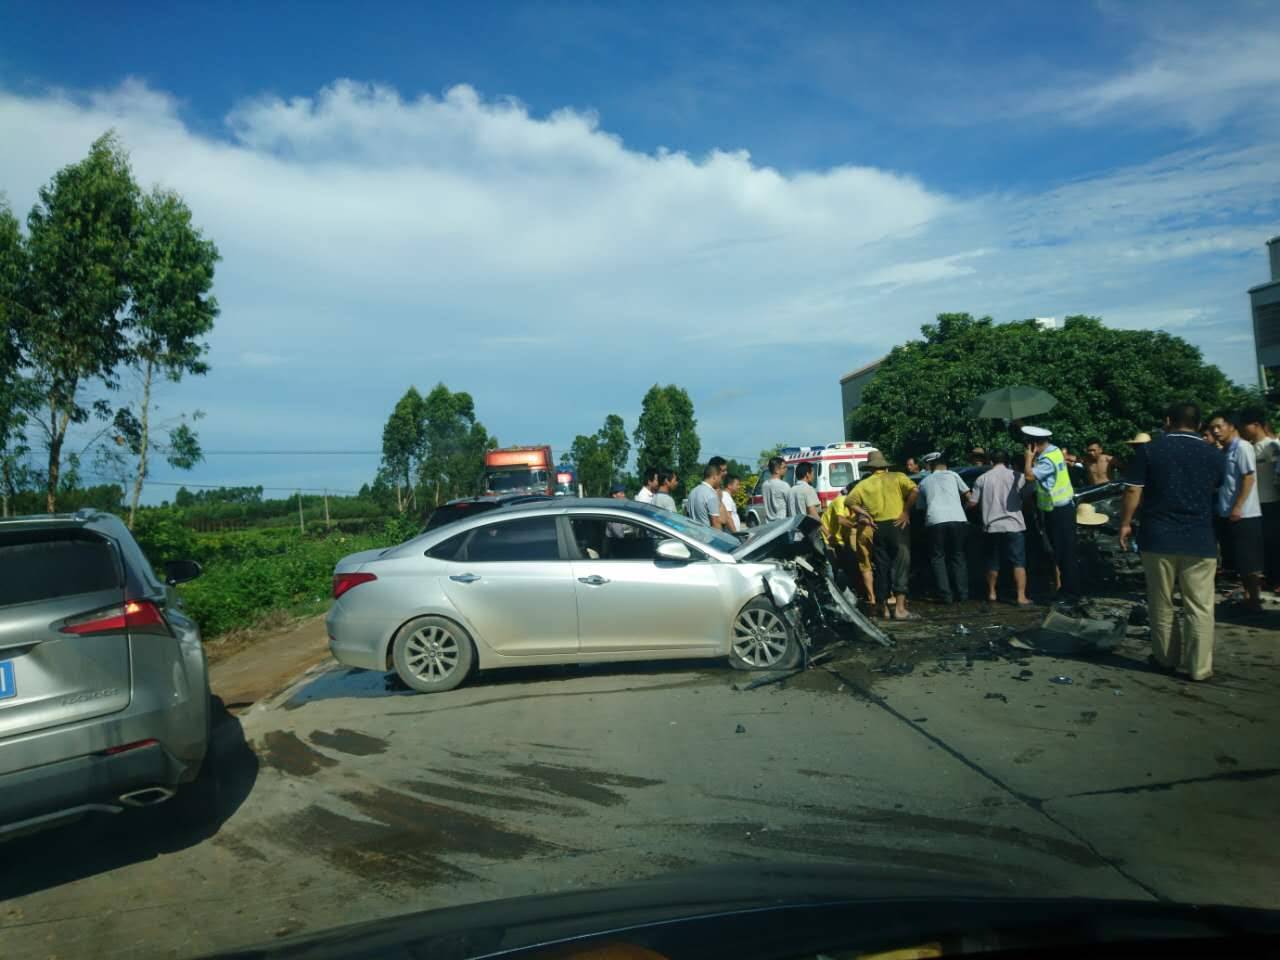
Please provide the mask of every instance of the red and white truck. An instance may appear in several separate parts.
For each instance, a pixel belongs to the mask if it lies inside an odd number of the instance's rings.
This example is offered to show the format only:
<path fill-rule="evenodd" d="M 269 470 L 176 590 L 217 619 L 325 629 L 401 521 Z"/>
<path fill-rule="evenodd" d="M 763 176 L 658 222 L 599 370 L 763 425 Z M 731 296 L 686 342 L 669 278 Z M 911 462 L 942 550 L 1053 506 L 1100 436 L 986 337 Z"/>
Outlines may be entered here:
<path fill-rule="evenodd" d="M 555 495 L 557 482 L 555 466 L 550 445 L 535 446 L 516 446 L 485 451 L 483 489 L 484 494 L 505 496 L 523 494 Z"/>

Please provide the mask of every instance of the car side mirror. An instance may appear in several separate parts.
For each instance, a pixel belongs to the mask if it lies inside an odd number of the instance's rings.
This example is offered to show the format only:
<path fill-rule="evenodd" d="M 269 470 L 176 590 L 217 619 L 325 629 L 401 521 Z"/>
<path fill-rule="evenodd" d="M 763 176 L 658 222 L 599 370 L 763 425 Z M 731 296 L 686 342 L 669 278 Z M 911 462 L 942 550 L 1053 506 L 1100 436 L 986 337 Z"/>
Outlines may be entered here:
<path fill-rule="evenodd" d="M 190 581 L 199 577 L 202 573 L 202 567 L 198 562 L 191 560 L 171 560 L 165 562 L 163 566 L 166 583 L 171 586 Z"/>
<path fill-rule="evenodd" d="M 693 556 L 687 545 L 681 541 L 673 539 L 666 539 L 656 547 L 656 555 L 658 559 L 682 562 L 688 562 L 692 560 Z"/>

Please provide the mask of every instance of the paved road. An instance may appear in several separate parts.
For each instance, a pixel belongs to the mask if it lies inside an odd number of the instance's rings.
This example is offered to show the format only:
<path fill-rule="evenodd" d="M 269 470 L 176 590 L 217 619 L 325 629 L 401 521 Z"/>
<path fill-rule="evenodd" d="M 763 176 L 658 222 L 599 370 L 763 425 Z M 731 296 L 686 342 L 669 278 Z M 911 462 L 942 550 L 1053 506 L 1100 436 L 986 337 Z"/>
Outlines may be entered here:
<path fill-rule="evenodd" d="M 495 675 L 450 694 L 428 697 L 389 690 L 383 677 L 322 664 L 277 698 L 220 725 L 226 818 L 211 838 L 157 833 L 138 820 L 95 822 L 19 842 L 6 852 L 0 894 L 0 957 L 190 956 L 372 917 L 470 901 L 609 883 L 709 863 L 824 858 L 982 879 L 1014 892 L 1190 899 L 1280 907 L 1280 839 L 1270 827 L 1280 803 L 1278 631 L 1237 627 L 1222 632 L 1216 683 L 1194 687 L 1149 671 L 1135 642 L 1104 663 L 1047 659 L 921 663 L 913 673 L 868 685 L 868 669 L 853 660 L 778 686 L 739 693 L 740 677 L 712 663 L 521 671 Z M 1060 672 L 1072 675 L 1071 686 L 1048 682 Z"/>

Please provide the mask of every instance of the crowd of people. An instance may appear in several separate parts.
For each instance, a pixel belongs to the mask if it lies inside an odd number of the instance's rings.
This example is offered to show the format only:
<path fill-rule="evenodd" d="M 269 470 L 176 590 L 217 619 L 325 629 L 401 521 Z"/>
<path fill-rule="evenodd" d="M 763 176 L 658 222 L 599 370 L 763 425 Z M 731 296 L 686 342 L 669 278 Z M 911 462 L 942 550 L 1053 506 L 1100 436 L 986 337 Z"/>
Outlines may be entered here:
<path fill-rule="evenodd" d="M 1235 602 L 1247 613 L 1261 612 L 1263 588 L 1280 592 L 1280 444 L 1261 408 L 1204 417 L 1193 403 L 1171 405 L 1159 432 L 1138 432 L 1119 454 L 1107 452 L 1099 439 L 1088 439 L 1079 457 L 1043 427 L 1016 422 L 1009 426 L 1021 449 L 970 449 L 967 465 L 982 468 L 970 486 L 941 451 L 904 458 L 901 471 L 876 450 L 863 463 L 863 477 L 823 506 L 812 481 L 812 463 L 795 463 L 794 483 L 786 482 L 787 460 L 773 456 L 760 489 L 765 521 L 804 514 L 821 521 L 822 534 L 851 593 L 884 619 L 917 619 L 909 604 L 913 514 L 922 516 L 930 568 L 939 599 L 946 604 L 970 598 L 968 537 L 975 526 L 981 533 L 985 598 L 994 604 L 1002 571 L 1010 574 L 1015 605 L 1032 605 L 1028 584 L 1028 535 L 1037 537 L 1053 563 L 1052 600 L 1075 602 L 1086 592 L 1077 551 L 1077 529 L 1111 523 L 1118 527 L 1120 548 L 1140 554 L 1146 581 L 1155 666 L 1201 680 L 1211 675 L 1216 594 L 1220 576 L 1240 585 Z M 729 476 L 726 459 L 713 456 L 688 498 L 685 511 L 694 522 L 736 533 L 743 529 L 734 496 L 740 478 Z M 675 471 L 646 469 L 637 499 L 674 512 Z M 1112 518 L 1088 502 L 1077 503 L 1076 492 L 1118 481 L 1125 485 L 1119 517 Z"/>

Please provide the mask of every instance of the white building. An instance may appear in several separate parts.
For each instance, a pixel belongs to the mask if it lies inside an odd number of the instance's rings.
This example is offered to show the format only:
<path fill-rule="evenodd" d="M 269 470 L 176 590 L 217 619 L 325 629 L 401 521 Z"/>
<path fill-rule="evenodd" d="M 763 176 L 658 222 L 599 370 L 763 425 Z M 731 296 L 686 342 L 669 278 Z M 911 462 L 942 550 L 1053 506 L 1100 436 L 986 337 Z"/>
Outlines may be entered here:
<path fill-rule="evenodd" d="M 1249 289 L 1259 383 L 1263 390 L 1269 392 L 1280 390 L 1280 235 L 1267 241 L 1269 255 L 1270 281 Z"/>

